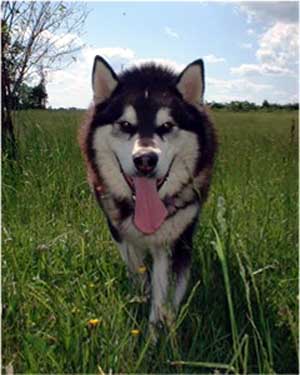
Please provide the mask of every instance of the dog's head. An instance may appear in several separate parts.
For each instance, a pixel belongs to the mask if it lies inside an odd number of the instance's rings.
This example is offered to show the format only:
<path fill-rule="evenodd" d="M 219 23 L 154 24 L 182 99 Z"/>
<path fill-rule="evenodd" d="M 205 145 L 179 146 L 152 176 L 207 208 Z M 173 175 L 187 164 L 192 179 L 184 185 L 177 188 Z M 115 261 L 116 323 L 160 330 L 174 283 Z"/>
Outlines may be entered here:
<path fill-rule="evenodd" d="M 181 74 L 177 75 L 169 69 L 150 64 L 124 71 L 118 76 L 104 59 L 98 56 L 95 59 L 92 76 L 92 82 L 94 98 L 94 107 L 87 139 L 87 148 L 92 167 L 101 177 L 105 185 L 117 199 L 131 199 L 143 212 L 146 206 L 153 206 L 160 221 L 166 213 L 159 201 L 179 193 L 184 186 L 192 182 L 209 158 L 212 130 L 207 126 L 208 120 L 203 107 L 204 81 L 204 68 L 202 60 L 198 60 L 188 65 Z"/>

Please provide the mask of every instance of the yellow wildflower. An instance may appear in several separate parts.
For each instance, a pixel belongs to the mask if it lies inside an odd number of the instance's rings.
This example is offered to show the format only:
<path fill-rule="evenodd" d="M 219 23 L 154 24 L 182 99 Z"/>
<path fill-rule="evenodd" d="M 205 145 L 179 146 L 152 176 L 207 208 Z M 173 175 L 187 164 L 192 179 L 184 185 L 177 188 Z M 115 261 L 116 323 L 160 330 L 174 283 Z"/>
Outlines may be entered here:
<path fill-rule="evenodd" d="M 147 270 L 148 269 L 144 266 L 140 266 L 138 269 L 138 271 L 140 274 L 144 274 Z"/>
<path fill-rule="evenodd" d="M 95 327 L 100 324 L 100 320 L 98 319 L 90 319 L 88 322 L 89 327 L 91 328 Z"/>
<path fill-rule="evenodd" d="M 133 336 L 137 336 L 142 332 L 138 329 L 132 329 L 131 331 L 131 335 Z"/>

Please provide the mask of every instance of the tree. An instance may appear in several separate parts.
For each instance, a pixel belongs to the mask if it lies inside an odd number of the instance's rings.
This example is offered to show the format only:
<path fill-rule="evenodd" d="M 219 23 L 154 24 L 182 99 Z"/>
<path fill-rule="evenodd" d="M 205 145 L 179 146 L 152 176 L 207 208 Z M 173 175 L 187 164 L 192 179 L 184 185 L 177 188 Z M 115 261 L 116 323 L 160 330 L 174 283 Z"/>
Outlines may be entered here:
<path fill-rule="evenodd" d="M 262 103 L 262 108 L 264 108 L 269 109 L 270 107 L 270 103 L 265 99 Z"/>
<path fill-rule="evenodd" d="M 31 86 L 26 83 L 22 83 L 18 91 L 17 95 L 12 97 L 12 110 L 31 109 L 46 109 L 46 104 L 48 96 L 46 90 L 46 84 L 45 75 L 43 69 L 41 68 L 40 76 L 41 75 L 40 81 L 37 85 Z"/>
<path fill-rule="evenodd" d="M 46 101 L 48 94 L 47 96 L 45 85 L 43 81 L 41 79 L 41 82 L 36 86 L 32 88 L 31 96 L 33 104 L 31 108 L 44 109 L 46 108 Z"/>
<path fill-rule="evenodd" d="M 13 110 L 30 109 L 46 109 L 46 102 L 48 96 L 46 90 L 45 85 L 42 80 L 38 85 L 32 87 L 23 82 L 19 90 L 18 96 L 13 98 Z"/>
<path fill-rule="evenodd" d="M 30 2 L 4 1 L 1 6 L 2 14 L 1 25 L 2 89 L 2 146 L 4 150 L 10 145 L 15 156 L 16 144 L 12 115 L 13 108 L 15 107 L 14 102 L 24 87 L 24 83 L 36 80 L 39 76 L 39 69 L 42 64 L 45 71 L 61 69 L 67 66 L 74 58 L 74 54 L 79 51 L 82 46 L 80 37 L 87 14 L 86 6 L 81 3 L 47 2 L 40 2 L 34 1 Z M 42 101 L 44 81 L 37 90 Z"/>
<path fill-rule="evenodd" d="M 38 85 L 33 87 L 31 91 L 32 107 L 32 108 L 45 109 L 46 109 L 46 103 L 48 95 L 47 96 L 45 81 L 46 83 L 45 74 L 43 68 L 44 67 L 41 67 L 40 72 L 40 81 Z"/>
<path fill-rule="evenodd" d="M 13 110 L 22 109 L 27 109 L 32 108 L 31 98 L 32 94 L 32 87 L 31 87 L 25 83 L 23 83 L 20 87 L 18 96 L 14 98 L 13 99 Z"/>

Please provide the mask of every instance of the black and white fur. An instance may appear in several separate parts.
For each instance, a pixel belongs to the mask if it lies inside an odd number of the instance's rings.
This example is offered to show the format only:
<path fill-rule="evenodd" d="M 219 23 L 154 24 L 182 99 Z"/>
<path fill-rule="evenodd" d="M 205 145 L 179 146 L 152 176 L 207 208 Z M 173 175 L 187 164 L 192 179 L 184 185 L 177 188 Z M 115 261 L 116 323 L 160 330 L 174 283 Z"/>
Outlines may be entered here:
<path fill-rule="evenodd" d="M 147 284 L 147 273 L 139 273 L 147 253 L 151 254 L 153 261 L 151 276 L 152 301 L 150 315 L 150 323 L 155 326 L 160 322 L 167 322 L 174 317 L 184 296 L 187 287 L 190 271 L 192 243 L 192 237 L 202 205 L 208 195 L 216 146 L 216 139 L 212 124 L 203 103 L 204 85 L 204 67 L 201 59 L 192 63 L 179 75 L 166 68 L 151 63 L 124 71 L 118 77 L 103 58 L 96 56 L 94 64 L 92 79 L 94 101 L 80 135 L 80 143 L 87 167 L 89 181 L 98 201 L 106 215 L 111 233 L 130 272 L 139 276 L 142 283 Z M 168 216 L 158 230 L 151 234 L 144 234 L 133 223 L 133 216 L 135 201 L 134 191 L 125 177 L 137 175 L 137 170 L 133 160 L 135 155 L 149 152 L 156 153 L 158 160 L 153 177 L 162 182 L 158 195 L 168 209 Z"/>

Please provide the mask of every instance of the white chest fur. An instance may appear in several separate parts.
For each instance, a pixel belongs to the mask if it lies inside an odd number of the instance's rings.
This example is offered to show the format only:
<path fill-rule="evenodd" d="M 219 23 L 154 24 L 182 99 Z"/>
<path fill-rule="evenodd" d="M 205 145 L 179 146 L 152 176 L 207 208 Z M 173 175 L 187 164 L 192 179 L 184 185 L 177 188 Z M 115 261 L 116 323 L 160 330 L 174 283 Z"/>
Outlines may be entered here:
<path fill-rule="evenodd" d="M 186 228 L 196 217 L 199 211 L 199 203 L 194 203 L 182 209 L 172 216 L 167 219 L 155 233 L 146 235 L 139 231 L 133 223 L 132 216 L 128 218 L 121 224 L 120 228 L 121 235 L 124 240 L 129 243 L 140 248 L 145 248 L 152 249 L 166 247 L 164 248 L 169 248 L 180 236 Z"/>

